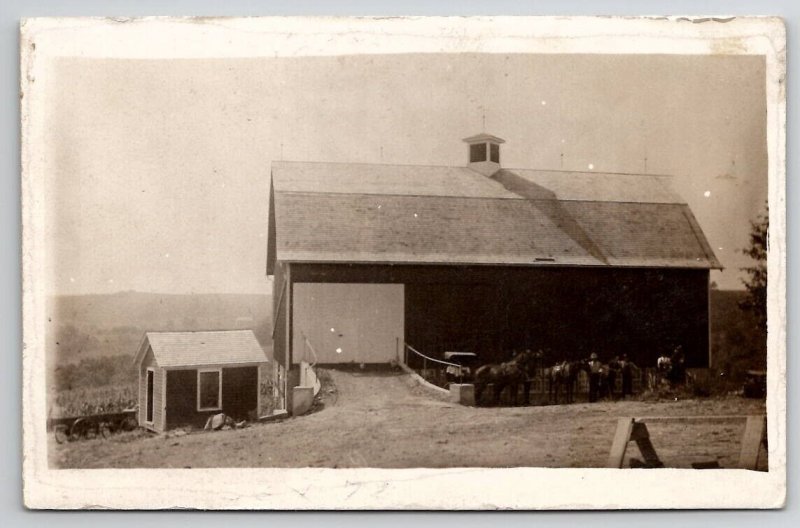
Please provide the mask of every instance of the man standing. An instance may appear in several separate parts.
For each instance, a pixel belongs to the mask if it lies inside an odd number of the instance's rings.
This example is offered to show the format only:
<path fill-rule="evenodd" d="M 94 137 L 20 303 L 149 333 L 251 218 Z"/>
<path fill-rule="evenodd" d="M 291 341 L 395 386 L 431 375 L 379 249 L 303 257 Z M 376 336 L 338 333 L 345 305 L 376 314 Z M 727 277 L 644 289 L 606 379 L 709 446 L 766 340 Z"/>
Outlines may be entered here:
<path fill-rule="evenodd" d="M 524 406 L 530 405 L 530 393 L 533 375 L 533 365 L 534 355 L 530 349 L 526 349 L 524 352 L 525 356 L 523 359 L 523 369 L 524 373 L 523 390 L 524 395 L 523 404 Z"/>
<path fill-rule="evenodd" d="M 595 353 L 591 353 L 589 363 L 588 361 L 589 371 L 589 401 L 593 402 L 597 401 L 600 381 L 600 377 L 602 366 L 601 362 L 598 359 L 598 355 Z"/>
<path fill-rule="evenodd" d="M 617 375 L 621 368 L 619 356 L 615 355 L 608 365 L 608 373 L 607 377 L 608 391 L 610 397 L 615 400 L 617 397 L 616 387 L 616 383 Z"/>
<path fill-rule="evenodd" d="M 622 381 L 622 398 L 624 399 L 628 396 L 633 394 L 632 390 L 633 370 L 636 366 L 628 359 L 627 354 L 624 353 L 620 361 L 620 366 Z"/>
<path fill-rule="evenodd" d="M 685 358 L 682 346 L 678 345 L 675 349 L 670 359 L 670 369 L 668 375 L 668 379 L 673 386 L 685 383 Z"/>

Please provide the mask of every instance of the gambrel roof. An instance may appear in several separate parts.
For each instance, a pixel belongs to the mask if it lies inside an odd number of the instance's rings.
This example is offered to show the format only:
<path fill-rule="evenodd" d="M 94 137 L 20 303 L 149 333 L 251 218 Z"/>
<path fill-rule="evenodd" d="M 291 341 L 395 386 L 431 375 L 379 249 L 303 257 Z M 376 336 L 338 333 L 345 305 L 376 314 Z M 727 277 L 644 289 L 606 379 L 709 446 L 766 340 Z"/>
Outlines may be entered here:
<path fill-rule="evenodd" d="M 655 175 L 502 169 L 489 178 L 467 167 L 450 167 L 339 163 L 273 162 L 272 169 L 268 263 L 268 273 L 272 273 L 275 261 L 310 262 L 605 266 L 697 268 L 721 268 L 687 204 L 669 188 L 669 177 Z"/>

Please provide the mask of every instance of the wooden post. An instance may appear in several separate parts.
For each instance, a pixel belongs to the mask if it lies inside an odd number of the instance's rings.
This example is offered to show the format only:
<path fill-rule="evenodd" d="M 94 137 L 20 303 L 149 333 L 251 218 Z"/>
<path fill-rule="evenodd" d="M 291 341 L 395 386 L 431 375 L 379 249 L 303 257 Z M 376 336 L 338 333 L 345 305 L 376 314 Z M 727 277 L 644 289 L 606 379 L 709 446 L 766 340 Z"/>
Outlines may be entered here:
<path fill-rule="evenodd" d="M 762 444 L 766 444 L 766 416 L 762 415 L 755 415 L 750 417 L 748 415 L 744 435 L 742 441 L 738 467 L 744 469 L 756 470 L 757 469 L 760 452 Z"/>
<path fill-rule="evenodd" d="M 256 414 L 255 419 L 257 420 L 261 415 L 261 383 L 262 375 L 261 362 L 256 366 L 257 372 L 257 383 L 256 381 L 257 389 L 257 403 Z"/>
<path fill-rule="evenodd" d="M 284 363 L 285 361 L 284 392 L 284 409 L 291 412 L 291 388 L 289 384 L 291 375 L 293 359 L 294 354 L 292 349 L 293 345 L 292 323 L 293 317 L 293 294 L 291 278 L 291 265 L 287 263 L 285 272 L 286 292 L 286 311 L 285 315 L 286 321 Z"/>
<path fill-rule="evenodd" d="M 643 462 L 638 462 L 635 467 L 659 468 L 663 467 L 663 463 L 661 462 L 649 437 L 649 432 L 646 426 L 643 422 L 638 422 L 633 418 L 627 417 L 618 419 L 617 427 L 606 467 L 611 468 L 622 468 L 628 443 L 631 441 L 635 441 L 644 460 Z"/>
<path fill-rule="evenodd" d="M 645 421 L 670 422 L 701 421 L 705 422 L 714 421 L 725 421 L 741 417 L 737 416 L 690 416 L 686 417 L 659 417 L 643 418 L 638 421 L 634 418 L 619 418 L 617 427 L 606 467 L 611 468 L 621 468 L 629 441 L 635 441 L 644 460 L 631 459 L 631 467 L 648 468 L 661 468 L 665 466 L 660 460 L 650 439 Z M 742 441 L 738 467 L 742 469 L 757 470 L 762 446 L 766 447 L 767 441 L 766 416 L 762 415 L 748 416 Z M 692 463 L 692 467 L 696 469 L 718 468 L 720 464 L 716 460 L 712 461 Z"/>
<path fill-rule="evenodd" d="M 624 457 L 631 434 L 633 430 L 634 418 L 626 417 L 628 418 L 619 418 L 614 438 L 606 467 L 609 468 L 622 468 Z"/>

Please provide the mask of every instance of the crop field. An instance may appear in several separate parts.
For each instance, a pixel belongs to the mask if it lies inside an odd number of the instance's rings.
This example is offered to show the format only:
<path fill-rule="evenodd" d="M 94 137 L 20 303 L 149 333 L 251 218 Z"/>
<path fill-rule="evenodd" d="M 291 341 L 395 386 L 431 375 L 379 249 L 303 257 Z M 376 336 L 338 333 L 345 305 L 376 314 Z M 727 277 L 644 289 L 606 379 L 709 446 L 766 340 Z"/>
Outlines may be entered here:
<path fill-rule="evenodd" d="M 67 417 L 118 412 L 136 405 L 137 401 L 137 387 L 135 382 L 126 384 L 64 390 L 57 392 L 51 407 L 51 417 Z"/>

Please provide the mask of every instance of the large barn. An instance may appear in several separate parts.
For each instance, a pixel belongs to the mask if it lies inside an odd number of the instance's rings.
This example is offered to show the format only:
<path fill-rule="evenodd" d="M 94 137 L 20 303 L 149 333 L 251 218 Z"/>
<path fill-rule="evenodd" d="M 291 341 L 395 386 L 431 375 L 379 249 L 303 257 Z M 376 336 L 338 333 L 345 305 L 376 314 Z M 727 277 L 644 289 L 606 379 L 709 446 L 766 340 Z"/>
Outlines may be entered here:
<path fill-rule="evenodd" d="M 297 365 L 303 360 L 321 363 L 383 363 L 401 357 L 404 342 L 435 358 L 450 350 L 477 352 L 484 361 L 506 359 L 511 349 L 543 349 L 551 360 L 585 357 L 595 351 L 604 359 L 624 353 L 641 366 L 653 365 L 659 354 L 682 344 L 690 368 L 709 364 L 709 270 L 722 268 L 685 201 L 669 188 L 669 177 L 655 175 L 516 169 L 502 167 L 500 138 L 483 133 L 466 139 L 466 164 L 460 167 L 347 163 L 273 162 L 271 174 L 267 273 L 274 276 L 273 308 L 276 375 L 282 398 L 296 382 Z"/>

